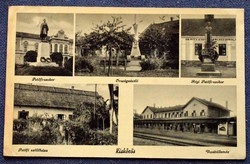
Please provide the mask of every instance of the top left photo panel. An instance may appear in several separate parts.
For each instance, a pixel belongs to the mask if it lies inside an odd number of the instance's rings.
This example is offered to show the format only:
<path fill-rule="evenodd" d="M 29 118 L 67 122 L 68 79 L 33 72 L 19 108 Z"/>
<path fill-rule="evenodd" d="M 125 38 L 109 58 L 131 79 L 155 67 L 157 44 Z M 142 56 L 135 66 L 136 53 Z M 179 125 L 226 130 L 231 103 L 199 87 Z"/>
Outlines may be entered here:
<path fill-rule="evenodd" d="M 36 75 L 39 76 L 72 76 L 73 68 L 73 58 L 74 20 L 74 14 L 54 13 L 17 13 L 16 18 L 16 28 L 15 63 L 15 75 L 22 76 Z"/>

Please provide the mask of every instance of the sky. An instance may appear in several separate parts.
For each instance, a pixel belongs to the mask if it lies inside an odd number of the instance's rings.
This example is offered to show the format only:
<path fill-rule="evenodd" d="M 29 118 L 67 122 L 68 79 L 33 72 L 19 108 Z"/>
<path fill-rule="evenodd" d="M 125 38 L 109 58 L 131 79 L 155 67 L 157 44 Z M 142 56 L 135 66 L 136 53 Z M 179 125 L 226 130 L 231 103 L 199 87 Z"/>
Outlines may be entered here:
<path fill-rule="evenodd" d="M 66 35 L 67 36 L 71 39 L 75 38 L 74 37 L 74 27 L 73 29 L 74 15 L 72 14 L 63 14 L 55 13 L 57 14 L 37 13 L 18 13 L 17 16 L 16 31 L 19 32 L 24 32 L 36 34 L 40 34 L 40 26 L 43 21 L 43 19 L 46 19 L 46 21 L 49 27 L 48 35 L 50 36 L 52 35 L 56 35 L 59 30 L 63 29 Z"/>
<path fill-rule="evenodd" d="M 134 108 L 137 113 L 141 114 L 143 110 L 144 110 L 146 106 L 152 106 L 161 107 L 166 107 L 178 105 L 185 105 L 192 97 L 196 97 L 210 101 L 210 98 L 212 98 L 212 101 L 221 105 L 225 106 L 227 100 L 228 102 L 228 108 L 232 111 L 231 115 L 236 115 L 236 88 L 232 86 L 181 86 L 175 85 L 177 86 L 161 85 L 134 85 Z"/>
<path fill-rule="evenodd" d="M 80 32 L 88 34 L 94 30 L 91 29 L 97 25 L 100 25 L 108 21 L 109 19 L 110 21 L 112 20 L 112 16 L 117 17 L 122 17 L 123 23 L 124 24 L 126 25 L 125 28 L 131 27 L 135 22 L 135 15 L 133 14 L 77 14 L 76 17 L 76 32 Z M 170 21 L 170 17 L 171 17 L 175 18 L 172 20 L 177 20 L 179 19 L 177 14 L 172 15 L 168 14 L 163 15 L 155 14 L 141 14 L 143 15 L 137 14 L 136 17 L 136 21 L 138 25 L 138 34 L 142 33 L 150 24 L 155 23 L 159 23 L 166 22 Z M 135 31 L 131 30 L 131 34 L 134 34 L 134 32 Z M 160 17 L 164 19 L 165 20 L 160 19 Z"/>
<path fill-rule="evenodd" d="M 204 15 L 200 15 L 196 14 L 197 15 L 187 14 L 183 14 L 182 16 L 181 14 L 181 19 L 204 19 Z M 236 15 L 214 15 L 215 20 L 217 18 L 236 18 Z"/>
<path fill-rule="evenodd" d="M 74 87 L 74 89 L 78 90 L 93 91 L 94 93 L 95 89 L 95 84 L 55 84 L 41 83 L 37 84 L 38 83 L 34 84 L 31 85 L 34 85 L 47 86 L 63 88 L 71 89 L 72 87 L 73 85 Z M 98 84 L 97 86 L 97 90 L 98 94 L 102 96 L 106 102 L 107 99 L 110 99 L 108 86 L 107 84 L 103 85 Z"/>

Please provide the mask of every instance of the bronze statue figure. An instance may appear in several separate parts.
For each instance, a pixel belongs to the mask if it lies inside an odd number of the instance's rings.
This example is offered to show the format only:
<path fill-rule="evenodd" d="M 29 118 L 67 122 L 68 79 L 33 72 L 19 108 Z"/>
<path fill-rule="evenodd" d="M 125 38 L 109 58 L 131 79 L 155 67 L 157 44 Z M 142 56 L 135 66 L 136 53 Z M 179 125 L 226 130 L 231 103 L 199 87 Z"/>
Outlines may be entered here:
<path fill-rule="evenodd" d="M 44 19 L 43 22 L 40 27 L 40 37 L 42 42 L 46 42 L 46 39 L 48 34 L 49 28 L 46 22 L 46 19 Z"/>

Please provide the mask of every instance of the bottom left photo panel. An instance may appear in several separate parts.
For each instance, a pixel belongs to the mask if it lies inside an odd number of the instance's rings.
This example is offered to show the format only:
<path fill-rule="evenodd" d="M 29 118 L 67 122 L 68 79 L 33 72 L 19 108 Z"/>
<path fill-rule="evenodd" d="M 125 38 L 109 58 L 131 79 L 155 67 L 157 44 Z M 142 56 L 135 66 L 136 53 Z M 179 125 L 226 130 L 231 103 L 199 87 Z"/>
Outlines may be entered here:
<path fill-rule="evenodd" d="M 12 144 L 15 145 L 19 144 L 38 145 L 117 145 L 118 141 L 118 112 L 119 86 L 114 84 L 48 84 L 15 83 L 14 90 L 13 126 Z"/>

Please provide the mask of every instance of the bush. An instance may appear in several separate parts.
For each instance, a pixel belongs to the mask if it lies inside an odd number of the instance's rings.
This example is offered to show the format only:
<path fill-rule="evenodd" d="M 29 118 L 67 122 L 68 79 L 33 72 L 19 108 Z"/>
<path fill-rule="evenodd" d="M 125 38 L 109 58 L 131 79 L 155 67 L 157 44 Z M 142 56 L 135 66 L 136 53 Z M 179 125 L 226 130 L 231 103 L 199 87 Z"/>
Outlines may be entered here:
<path fill-rule="evenodd" d="M 75 71 L 78 72 L 82 71 L 87 72 L 92 72 L 94 71 L 94 67 L 95 67 L 97 63 L 95 59 L 97 58 L 83 57 L 76 57 L 75 62 Z"/>
<path fill-rule="evenodd" d="M 24 61 L 27 62 L 36 62 L 37 60 L 37 52 L 35 51 L 29 51 L 25 54 L 24 59 Z"/>
<path fill-rule="evenodd" d="M 55 52 L 51 54 L 50 57 L 52 61 L 53 62 L 57 62 L 55 63 L 59 64 L 60 68 L 62 65 L 63 57 L 61 52 Z"/>
<path fill-rule="evenodd" d="M 62 137 L 59 130 L 58 123 L 54 120 L 46 119 L 42 119 L 38 117 L 34 117 L 33 119 L 32 117 L 28 119 L 30 120 L 25 120 L 21 119 L 17 120 L 14 120 L 13 137 L 13 144 L 61 144 L 62 142 Z M 22 123 L 26 122 L 24 127 L 19 129 L 15 128 L 20 124 L 24 124 Z M 37 123 L 40 127 L 39 129 L 35 129 L 35 123 Z M 43 121 L 47 121 L 45 125 L 42 124 Z"/>
<path fill-rule="evenodd" d="M 157 58 L 149 58 L 141 62 L 140 63 L 140 64 L 142 68 L 142 70 L 151 70 L 160 69 L 162 65 L 162 60 Z"/>
<path fill-rule="evenodd" d="M 161 68 L 166 69 L 170 69 L 168 68 L 175 69 L 179 69 L 179 61 L 177 60 L 168 60 L 164 61 Z"/>
<path fill-rule="evenodd" d="M 28 125 L 28 124 L 27 120 L 23 119 L 15 119 L 13 122 L 13 130 L 15 131 L 19 131 L 19 132 L 24 130 L 27 129 Z"/>
<path fill-rule="evenodd" d="M 71 58 L 66 61 L 65 60 L 64 67 L 64 68 L 72 72 L 73 72 L 73 57 L 71 57 Z"/>

